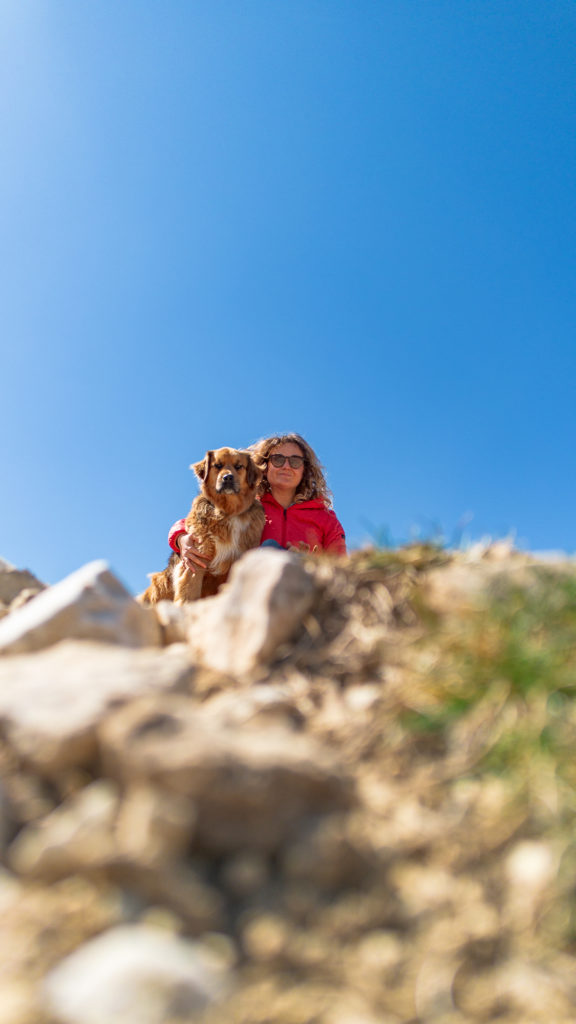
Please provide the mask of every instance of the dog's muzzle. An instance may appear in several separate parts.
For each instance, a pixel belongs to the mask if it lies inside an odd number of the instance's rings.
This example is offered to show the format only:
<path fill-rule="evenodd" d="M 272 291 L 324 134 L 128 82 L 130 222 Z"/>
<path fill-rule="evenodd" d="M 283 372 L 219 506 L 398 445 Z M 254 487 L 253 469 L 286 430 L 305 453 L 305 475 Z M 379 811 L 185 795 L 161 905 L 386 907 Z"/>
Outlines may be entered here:
<path fill-rule="evenodd" d="M 218 481 L 216 488 L 217 493 L 237 493 L 238 489 L 235 477 L 230 472 L 222 476 Z"/>

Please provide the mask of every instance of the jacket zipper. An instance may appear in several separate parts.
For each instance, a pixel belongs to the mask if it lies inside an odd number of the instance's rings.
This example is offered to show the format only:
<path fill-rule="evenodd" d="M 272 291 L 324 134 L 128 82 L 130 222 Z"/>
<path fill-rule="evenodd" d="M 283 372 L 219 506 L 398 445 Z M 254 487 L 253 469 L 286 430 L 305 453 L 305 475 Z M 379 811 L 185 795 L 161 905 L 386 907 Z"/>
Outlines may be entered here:
<path fill-rule="evenodd" d="M 287 509 L 283 507 L 283 520 L 282 543 L 282 547 L 286 547 L 287 522 Z"/>

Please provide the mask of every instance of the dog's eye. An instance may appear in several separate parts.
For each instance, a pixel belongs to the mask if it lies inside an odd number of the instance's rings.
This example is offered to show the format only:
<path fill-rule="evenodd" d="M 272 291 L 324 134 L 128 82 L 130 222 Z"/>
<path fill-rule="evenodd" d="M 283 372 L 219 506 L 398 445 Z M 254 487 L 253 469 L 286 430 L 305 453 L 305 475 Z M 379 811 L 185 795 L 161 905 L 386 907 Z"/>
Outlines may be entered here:
<path fill-rule="evenodd" d="M 213 464 L 215 469 L 219 470 L 223 468 L 223 464 L 221 462 L 217 462 Z"/>
<path fill-rule="evenodd" d="M 236 464 L 234 468 L 238 472 L 244 468 L 242 464 Z"/>

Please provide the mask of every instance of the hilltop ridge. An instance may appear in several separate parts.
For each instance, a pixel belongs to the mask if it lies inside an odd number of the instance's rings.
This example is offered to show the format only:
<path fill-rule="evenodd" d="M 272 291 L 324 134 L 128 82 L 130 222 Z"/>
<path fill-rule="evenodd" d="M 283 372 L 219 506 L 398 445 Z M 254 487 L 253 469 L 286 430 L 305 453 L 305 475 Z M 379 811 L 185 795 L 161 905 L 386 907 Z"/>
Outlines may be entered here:
<path fill-rule="evenodd" d="M 165 603 L 152 610 L 138 604 L 105 563 L 92 563 L 50 588 L 28 573 L 0 561 L 0 879 L 3 1024 L 453 1024 L 500 1021 L 510 1024 L 563 1024 L 576 1014 L 574 888 L 576 621 L 576 564 L 569 558 L 528 555 L 502 542 L 454 552 L 430 545 L 357 552 L 346 560 L 310 559 L 260 548 L 241 559 L 221 594 L 183 609 Z"/>

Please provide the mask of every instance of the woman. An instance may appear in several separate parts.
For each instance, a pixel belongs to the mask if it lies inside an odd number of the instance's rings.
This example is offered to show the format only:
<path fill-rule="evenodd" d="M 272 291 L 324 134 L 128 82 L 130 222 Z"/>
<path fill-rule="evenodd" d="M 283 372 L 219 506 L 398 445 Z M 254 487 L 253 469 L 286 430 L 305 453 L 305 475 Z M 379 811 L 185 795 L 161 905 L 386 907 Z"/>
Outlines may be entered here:
<path fill-rule="evenodd" d="M 259 495 L 267 518 L 260 543 L 312 552 L 326 551 L 341 554 L 346 554 L 345 532 L 331 507 L 331 498 L 321 466 L 314 451 L 300 435 L 293 433 L 266 438 L 252 445 L 249 450 L 264 473 Z M 194 537 L 185 533 L 184 520 L 179 520 L 170 530 L 169 543 L 191 569 L 206 567 L 207 562 L 195 546 Z"/>

